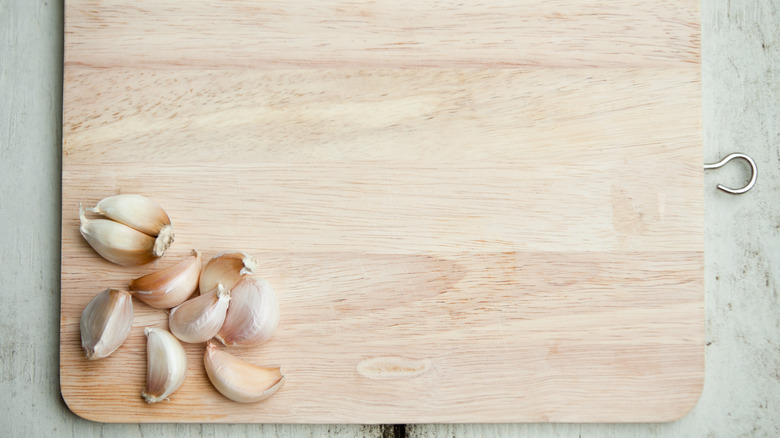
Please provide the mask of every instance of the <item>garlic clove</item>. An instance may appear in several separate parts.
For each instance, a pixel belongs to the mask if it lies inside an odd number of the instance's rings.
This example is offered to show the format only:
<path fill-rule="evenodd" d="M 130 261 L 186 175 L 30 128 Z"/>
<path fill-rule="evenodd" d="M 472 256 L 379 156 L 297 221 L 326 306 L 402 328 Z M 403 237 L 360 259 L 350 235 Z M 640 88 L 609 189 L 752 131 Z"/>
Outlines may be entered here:
<path fill-rule="evenodd" d="M 232 301 L 223 325 L 216 338 L 227 346 L 249 346 L 258 345 L 271 338 L 279 323 L 279 303 L 275 293 L 268 283 L 264 280 L 252 277 L 247 277 L 238 283 L 231 292 Z"/>
<path fill-rule="evenodd" d="M 172 266 L 135 279 L 130 282 L 129 288 L 134 296 L 145 303 L 155 308 L 168 309 L 180 305 L 194 292 L 198 285 L 202 265 L 200 252 L 193 250 L 192 255 Z"/>
<path fill-rule="evenodd" d="M 87 359 L 92 360 L 107 357 L 117 349 L 127 338 L 132 327 L 133 315 L 132 296 L 126 291 L 115 289 L 107 289 L 94 297 L 82 312 L 80 323 L 81 340 Z"/>
<path fill-rule="evenodd" d="M 201 294 L 216 289 L 217 284 L 221 284 L 230 291 L 241 279 L 254 272 L 257 264 L 254 258 L 242 252 L 223 252 L 216 255 L 206 263 L 202 271 L 199 285 Z"/>
<path fill-rule="evenodd" d="M 218 333 L 224 322 L 231 298 L 230 292 L 220 284 L 217 289 L 189 300 L 171 310 L 169 318 L 169 327 L 171 331 L 179 340 L 189 343 L 198 343 L 207 341 L 212 338 Z"/>
<path fill-rule="evenodd" d="M 148 263 L 159 257 L 154 253 L 155 243 L 155 238 L 115 221 L 104 219 L 89 219 L 85 216 L 83 207 L 80 211 L 80 231 L 83 236 L 96 252 L 109 261 L 124 266 L 136 266 Z"/>
<path fill-rule="evenodd" d="M 145 390 L 141 393 L 146 402 L 150 404 L 159 402 L 166 399 L 181 386 L 185 378 L 187 363 L 186 352 L 178 340 L 170 332 L 158 328 L 148 327 L 143 331 L 147 338 L 147 380 Z"/>
<path fill-rule="evenodd" d="M 105 198 L 98 202 L 96 206 L 88 209 L 87 210 L 104 216 L 114 221 L 119 222 L 146 234 L 154 237 L 158 236 L 163 228 L 172 224 L 166 212 L 156 203 L 150 199 L 144 196 L 135 194 L 121 194 Z"/>
<path fill-rule="evenodd" d="M 231 400 L 242 403 L 254 403 L 265 399 L 277 392 L 283 384 L 285 379 L 280 367 L 265 367 L 257 366 L 224 351 L 218 350 L 214 344 L 209 343 L 204 354 L 204 365 L 208 376 L 214 387 L 223 395 Z"/>

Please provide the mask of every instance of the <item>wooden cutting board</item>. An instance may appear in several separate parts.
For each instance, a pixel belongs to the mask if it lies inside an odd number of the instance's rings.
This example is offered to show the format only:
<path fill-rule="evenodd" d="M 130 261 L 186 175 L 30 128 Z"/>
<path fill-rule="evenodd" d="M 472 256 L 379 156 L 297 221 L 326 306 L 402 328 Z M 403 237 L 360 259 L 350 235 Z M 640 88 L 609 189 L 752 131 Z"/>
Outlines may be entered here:
<path fill-rule="evenodd" d="M 437 422 L 638 422 L 674 420 L 696 404 L 703 383 L 703 215 L 699 1 L 518 0 L 481 2 L 387 1 L 355 2 L 70 0 L 65 3 L 61 348 L 61 390 L 68 407 L 87 419 L 110 422 L 416 423 Z M 173 264 L 194 247 L 208 257 L 224 249 L 240 249 L 258 256 L 261 275 L 275 287 L 281 302 L 281 323 L 273 340 L 256 349 L 231 351 L 258 364 L 282 364 L 288 380 L 280 392 L 258 405 L 240 405 L 224 399 L 209 385 L 202 364 L 203 345 L 187 345 L 190 369 L 184 385 L 166 402 L 147 406 L 139 395 L 145 383 L 145 326 L 167 327 L 166 315 L 137 302 L 131 338 L 109 358 L 89 363 L 81 354 L 78 328 L 80 313 L 94 295 L 107 287 L 123 287 L 134 277 Z M 78 234 L 78 202 L 90 204 L 115 193 L 143 193 L 160 203 L 172 217 L 177 240 L 163 259 L 148 267 L 122 268 L 100 259 Z"/>

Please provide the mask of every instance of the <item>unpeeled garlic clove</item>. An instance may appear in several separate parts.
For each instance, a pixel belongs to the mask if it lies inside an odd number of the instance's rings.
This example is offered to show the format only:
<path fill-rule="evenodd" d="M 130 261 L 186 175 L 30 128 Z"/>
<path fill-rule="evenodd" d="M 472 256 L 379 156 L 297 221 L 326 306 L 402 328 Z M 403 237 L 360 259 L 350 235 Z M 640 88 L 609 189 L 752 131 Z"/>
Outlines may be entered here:
<path fill-rule="evenodd" d="M 193 250 L 192 255 L 180 262 L 168 268 L 143 276 L 131 281 L 129 287 L 135 297 L 154 308 L 168 309 L 182 304 L 197 288 L 202 265 L 200 252 Z"/>
<path fill-rule="evenodd" d="M 219 349 L 214 344 L 209 343 L 204 354 L 204 365 L 208 376 L 214 387 L 223 395 L 231 400 L 242 403 L 253 403 L 261 401 L 277 392 L 284 383 L 285 378 L 281 371 L 280 367 L 265 367 L 257 366 Z"/>
<path fill-rule="evenodd" d="M 158 328 L 148 327 L 143 331 L 147 338 L 147 380 L 145 390 L 141 393 L 146 402 L 150 404 L 159 402 L 166 399 L 181 386 L 185 378 L 187 363 L 186 353 L 179 341 L 169 332 Z"/>
<path fill-rule="evenodd" d="M 198 343 L 207 341 L 215 336 L 221 328 L 224 322 L 231 298 L 229 291 L 220 284 L 217 289 L 189 300 L 171 310 L 169 318 L 169 327 L 172 333 L 181 341 L 191 343 Z"/>
<path fill-rule="evenodd" d="M 154 253 L 155 238 L 120 223 L 106 219 L 89 219 L 85 216 L 83 207 L 80 211 L 80 231 L 83 236 L 96 252 L 109 261 L 124 266 L 135 266 L 149 263 L 157 258 Z"/>
<path fill-rule="evenodd" d="M 174 237 L 168 216 L 156 203 L 140 195 L 118 195 L 103 199 L 93 208 L 85 209 L 80 206 L 79 214 L 81 225 L 81 233 L 92 247 L 102 256 L 108 260 L 124 266 L 134 266 L 144 264 L 162 256 L 173 241 Z M 88 219 L 85 214 L 86 210 L 102 215 L 109 219 Z"/>
<path fill-rule="evenodd" d="M 94 297 L 83 311 L 80 320 L 81 343 L 87 358 L 92 360 L 106 357 L 115 351 L 127 338 L 132 327 L 133 315 L 132 297 L 129 292 L 117 289 L 107 289 Z"/>
<path fill-rule="evenodd" d="M 86 210 L 104 216 L 110 219 L 128 226 L 148 235 L 155 237 L 159 235 L 164 228 L 171 226 L 171 222 L 166 212 L 156 203 L 150 199 L 141 195 L 133 194 L 121 194 L 102 199 L 95 207 L 89 208 Z"/>
<path fill-rule="evenodd" d="M 279 304 L 275 293 L 268 283 L 264 280 L 252 277 L 247 277 L 238 282 L 231 292 L 231 304 L 229 308 L 223 325 L 216 338 L 227 346 L 249 346 L 258 345 L 271 338 L 279 323 Z"/>
<path fill-rule="evenodd" d="M 256 261 L 250 256 L 242 252 L 222 252 L 210 259 L 204 267 L 201 274 L 199 286 L 201 293 L 206 293 L 216 288 L 217 284 L 221 284 L 230 291 L 241 279 L 254 272 L 256 268 Z"/>

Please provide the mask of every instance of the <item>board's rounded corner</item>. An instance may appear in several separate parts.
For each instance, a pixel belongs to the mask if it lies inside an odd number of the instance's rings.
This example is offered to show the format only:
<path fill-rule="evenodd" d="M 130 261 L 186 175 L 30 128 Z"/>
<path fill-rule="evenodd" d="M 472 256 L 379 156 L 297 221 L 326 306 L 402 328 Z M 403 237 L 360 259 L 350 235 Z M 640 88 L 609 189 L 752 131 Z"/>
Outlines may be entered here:
<path fill-rule="evenodd" d="M 83 412 L 78 409 L 71 404 L 68 392 L 63 388 L 61 378 L 60 380 L 60 395 L 63 402 L 66 408 L 73 414 L 85 420 L 93 422 L 99 422 L 96 420 L 91 418 Z"/>
<path fill-rule="evenodd" d="M 702 397 L 704 389 L 705 377 L 703 371 L 698 377 L 695 383 L 695 387 L 690 393 L 690 397 L 680 404 L 679 408 L 668 417 L 660 420 L 659 422 L 666 423 L 673 423 L 681 420 L 693 411 L 698 404 Z"/>
<path fill-rule="evenodd" d="M 87 410 L 82 410 L 77 406 L 71 403 L 70 392 L 66 389 L 64 389 L 68 386 L 63 386 L 62 377 L 60 377 L 60 395 L 64 404 L 70 412 L 82 419 L 88 421 L 98 423 L 106 423 L 106 421 L 98 416 L 93 416 L 94 413 Z"/>

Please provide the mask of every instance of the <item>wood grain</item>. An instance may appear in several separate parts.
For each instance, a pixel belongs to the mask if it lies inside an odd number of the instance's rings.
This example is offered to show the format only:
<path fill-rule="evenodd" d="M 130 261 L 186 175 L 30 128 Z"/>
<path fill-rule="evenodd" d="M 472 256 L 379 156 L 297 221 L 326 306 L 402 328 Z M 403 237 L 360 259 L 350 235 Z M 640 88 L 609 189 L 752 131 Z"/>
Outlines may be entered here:
<path fill-rule="evenodd" d="M 309 68 L 344 67 L 437 67 L 592 66 L 630 66 L 652 67 L 699 63 L 699 2 L 666 0 L 653 2 L 630 0 L 607 3 L 591 0 L 554 0 L 434 1 L 420 2 L 413 0 L 359 2 L 348 0 L 301 2 L 236 0 L 228 2 L 193 1 L 185 5 L 175 0 L 164 0 L 141 5 L 131 0 L 116 0 L 109 3 L 82 0 L 67 6 L 66 43 L 68 47 L 66 63 L 96 67 L 146 66 L 178 70 L 191 67 L 221 69 L 226 67 L 273 68 L 292 66 Z"/>
<path fill-rule="evenodd" d="M 69 85 L 64 125 L 65 164 L 101 161 L 136 161 L 142 157 L 151 161 L 260 162 L 305 162 L 309 161 L 500 162 L 524 157 L 561 161 L 596 161 L 603 155 L 617 154 L 628 160 L 665 159 L 671 163 L 687 159 L 686 148 L 700 140 L 700 72 L 694 67 L 641 69 L 623 68 L 541 69 L 388 69 L 206 70 L 102 69 L 66 68 L 66 80 Z"/>
<path fill-rule="evenodd" d="M 703 379 L 702 210 L 698 2 L 620 2 L 607 8 L 587 1 L 490 3 L 329 3 L 302 5 L 245 2 L 142 5 L 81 0 L 67 4 L 63 138 L 61 381 L 63 397 L 75 413 L 98 421 L 373 423 L 562 421 L 663 421 L 679 417 L 696 403 Z M 172 262 L 195 246 L 208 256 L 223 249 L 243 249 L 260 257 L 262 273 L 278 291 L 283 314 L 278 334 L 266 346 L 238 353 L 255 362 L 283 364 L 289 380 L 278 394 L 259 405 L 235 405 L 212 390 L 199 363 L 203 345 L 189 345 L 190 373 L 184 386 L 166 403 L 147 407 L 139 396 L 145 376 L 143 326 L 166 326 L 165 315 L 138 302 L 133 331 L 127 342 L 106 361 L 86 362 L 78 342 L 79 313 L 95 293 Z M 91 203 L 113 193 L 144 193 L 164 205 L 175 225 L 177 243 L 157 265 L 126 270 L 99 259 L 78 234 L 77 202 Z"/>

